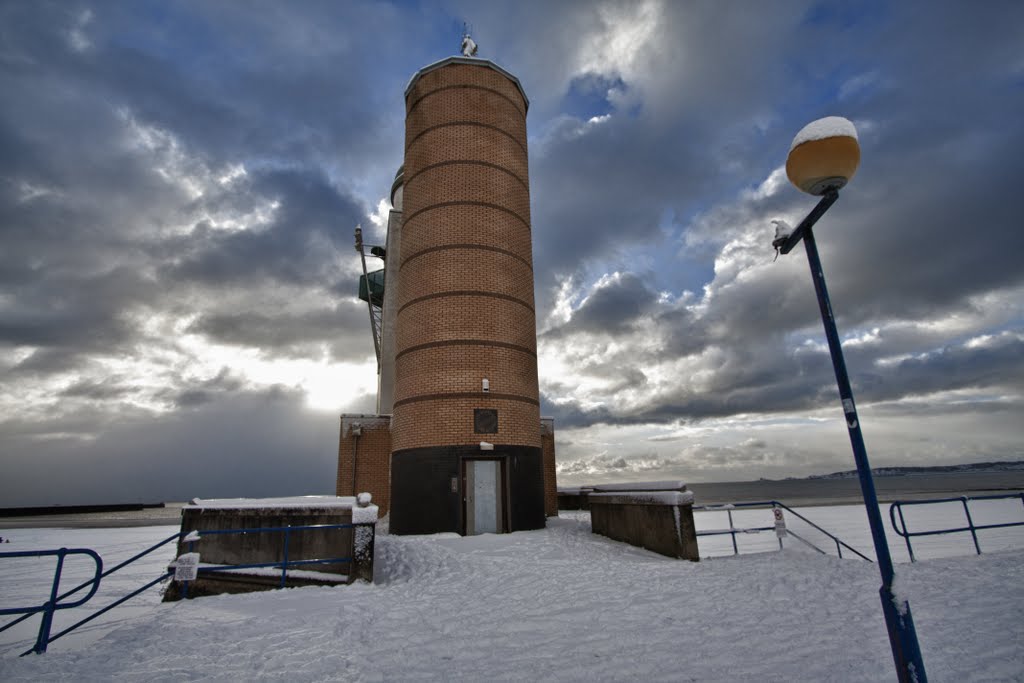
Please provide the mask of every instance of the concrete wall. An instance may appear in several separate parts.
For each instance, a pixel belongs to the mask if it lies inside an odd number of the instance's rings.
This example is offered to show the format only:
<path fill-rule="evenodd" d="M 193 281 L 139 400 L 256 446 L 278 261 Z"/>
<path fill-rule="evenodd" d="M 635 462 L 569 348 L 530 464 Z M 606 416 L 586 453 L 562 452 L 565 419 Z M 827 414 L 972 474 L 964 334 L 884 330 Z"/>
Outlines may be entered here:
<path fill-rule="evenodd" d="M 588 495 L 589 490 L 581 490 L 577 489 L 570 491 L 559 491 L 557 494 L 557 505 L 559 510 L 589 510 Z"/>
<path fill-rule="evenodd" d="M 691 505 L 631 504 L 612 502 L 591 495 L 589 502 L 593 532 L 674 558 L 699 561 L 699 552 Z"/>
<path fill-rule="evenodd" d="M 295 568 L 338 575 L 338 582 L 350 582 L 358 578 L 368 581 L 373 579 L 373 527 L 334 529 L 292 531 L 288 539 L 288 561 L 352 557 L 352 562 L 309 565 Z M 206 509 L 186 506 L 182 511 L 181 532 L 191 532 L 315 525 L 348 524 L 352 522 L 352 509 L 343 507 Z M 237 565 L 279 562 L 284 560 L 285 534 L 280 532 L 254 532 L 242 534 L 216 534 L 204 535 L 194 543 L 178 541 L 177 555 L 198 551 L 202 564 Z M 280 578 L 201 572 L 197 580 L 189 582 L 189 596 L 194 596 L 270 589 L 279 587 Z M 175 581 L 165 593 L 165 601 L 183 598 L 181 587 Z M 316 585 L 317 581 L 288 578 L 285 585 Z M 357 553 L 357 537 L 362 551 Z"/>

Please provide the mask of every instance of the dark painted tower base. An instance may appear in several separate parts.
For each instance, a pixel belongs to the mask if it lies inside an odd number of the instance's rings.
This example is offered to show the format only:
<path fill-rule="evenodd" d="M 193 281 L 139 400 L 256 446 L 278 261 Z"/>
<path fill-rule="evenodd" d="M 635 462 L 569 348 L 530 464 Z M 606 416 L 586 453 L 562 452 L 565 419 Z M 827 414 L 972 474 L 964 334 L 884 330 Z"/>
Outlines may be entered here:
<path fill-rule="evenodd" d="M 541 449 L 521 446 L 496 446 L 494 451 L 483 451 L 473 445 L 411 449 L 392 453 L 391 470 L 392 504 L 390 514 L 390 532 L 400 534 L 420 534 L 451 532 L 463 534 L 508 532 L 543 528 L 545 524 L 544 505 L 544 481 Z M 473 502 L 482 495 L 494 501 L 493 514 L 481 514 L 481 505 Z"/>

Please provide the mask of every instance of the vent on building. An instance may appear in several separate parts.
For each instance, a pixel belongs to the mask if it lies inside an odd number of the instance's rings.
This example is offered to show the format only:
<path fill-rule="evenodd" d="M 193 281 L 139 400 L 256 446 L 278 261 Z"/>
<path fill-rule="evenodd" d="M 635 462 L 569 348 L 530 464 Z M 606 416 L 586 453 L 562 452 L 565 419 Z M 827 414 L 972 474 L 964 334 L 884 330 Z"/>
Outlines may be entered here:
<path fill-rule="evenodd" d="M 478 434 L 494 434 L 498 432 L 498 413 L 496 409 L 478 409 L 474 409 L 474 431 Z"/>

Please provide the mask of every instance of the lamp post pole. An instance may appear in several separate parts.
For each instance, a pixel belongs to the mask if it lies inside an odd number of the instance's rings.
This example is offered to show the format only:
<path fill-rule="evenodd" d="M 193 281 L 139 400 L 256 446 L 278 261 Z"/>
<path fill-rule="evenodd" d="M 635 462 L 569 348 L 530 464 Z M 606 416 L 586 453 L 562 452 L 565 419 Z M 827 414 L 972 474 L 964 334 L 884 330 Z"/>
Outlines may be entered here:
<path fill-rule="evenodd" d="M 779 238 L 772 243 L 782 254 L 786 254 L 803 240 L 818 301 L 856 464 L 882 582 L 880 593 L 883 611 L 899 681 L 903 683 L 926 683 L 927 679 L 909 603 L 893 594 L 894 569 L 886 537 L 870 465 L 868 459 L 838 333 L 812 228 L 838 198 L 837 189 L 829 189 L 811 212 L 789 236 Z"/>

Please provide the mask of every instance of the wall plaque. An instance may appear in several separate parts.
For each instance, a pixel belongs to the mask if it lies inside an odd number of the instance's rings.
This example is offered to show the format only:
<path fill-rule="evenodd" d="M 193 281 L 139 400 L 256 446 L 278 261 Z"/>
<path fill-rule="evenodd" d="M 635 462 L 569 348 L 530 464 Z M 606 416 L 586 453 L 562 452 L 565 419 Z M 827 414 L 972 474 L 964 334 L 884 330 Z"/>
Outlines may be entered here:
<path fill-rule="evenodd" d="M 496 409 L 479 409 L 474 409 L 474 431 L 478 434 L 494 434 L 498 432 L 498 413 Z"/>

